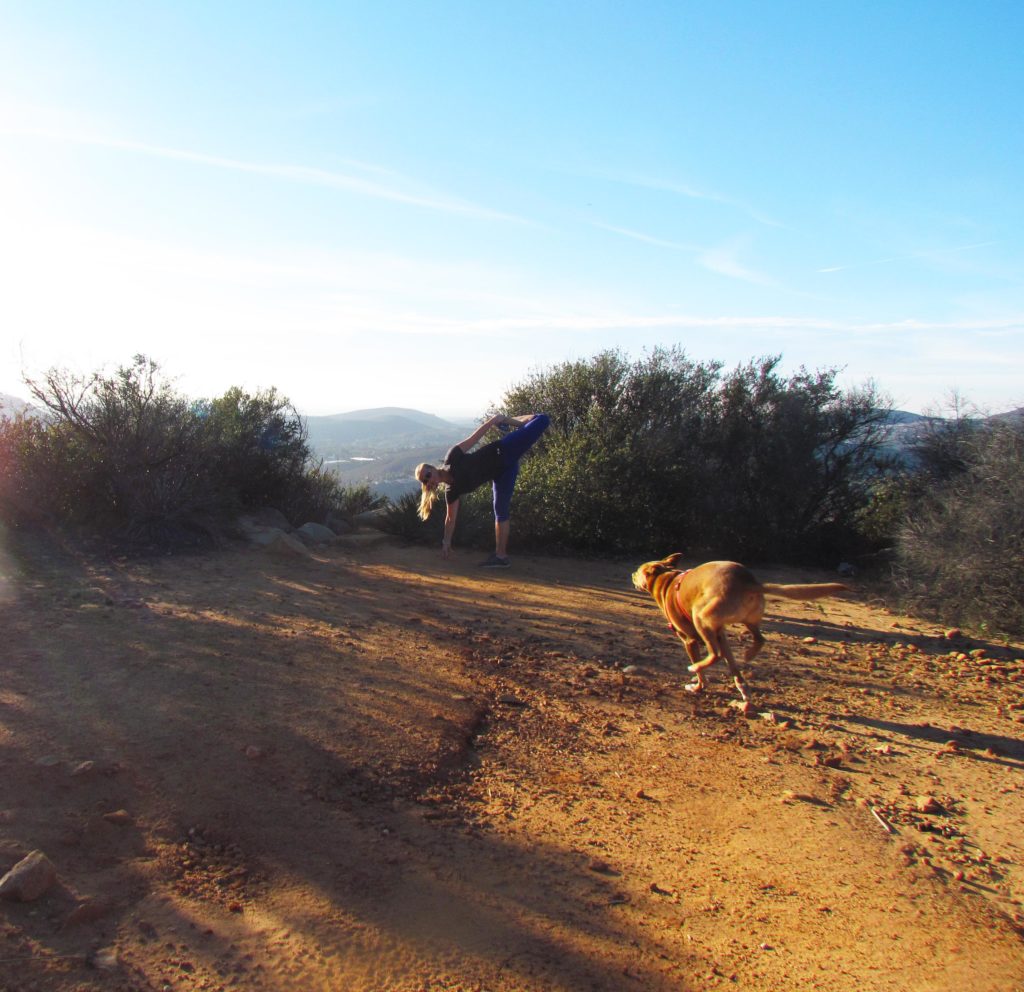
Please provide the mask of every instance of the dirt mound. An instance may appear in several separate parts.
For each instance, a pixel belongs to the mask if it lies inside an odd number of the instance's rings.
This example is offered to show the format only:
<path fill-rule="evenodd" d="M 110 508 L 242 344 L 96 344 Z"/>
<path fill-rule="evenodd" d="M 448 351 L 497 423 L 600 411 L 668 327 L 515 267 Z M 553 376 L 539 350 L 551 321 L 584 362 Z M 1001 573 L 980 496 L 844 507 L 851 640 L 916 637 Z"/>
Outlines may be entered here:
<path fill-rule="evenodd" d="M 430 550 L 381 546 L 319 550 L 311 558 L 285 558 L 254 549 L 145 561 L 102 561 L 41 549 L 0 549 L 0 876 L 30 851 L 41 850 L 57 868 L 58 883 L 34 902 L 0 902 L 0 990 L 188 989 L 523 990 L 635 989 L 1005 990 L 1024 988 L 1020 822 L 1024 822 L 1024 649 L 968 641 L 853 596 L 811 604 L 770 600 L 764 631 L 769 642 L 749 673 L 757 713 L 747 719 L 730 705 L 735 692 L 721 671 L 701 699 L 685 693 L 683 653 L 651 601 L 630 587 L 631 564 L 520 557 L 508 572 L 483 574 L 471 556 L 444 562 Z M 776 570 L 757 573 L 770 581 L 818 581 L 832 577 Z"/>

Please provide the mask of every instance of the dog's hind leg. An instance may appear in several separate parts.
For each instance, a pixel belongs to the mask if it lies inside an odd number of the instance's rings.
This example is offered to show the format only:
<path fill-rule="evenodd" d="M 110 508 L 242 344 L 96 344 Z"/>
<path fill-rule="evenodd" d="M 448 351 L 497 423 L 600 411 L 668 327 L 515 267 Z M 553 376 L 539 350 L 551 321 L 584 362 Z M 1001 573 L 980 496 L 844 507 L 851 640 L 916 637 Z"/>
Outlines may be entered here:
<path fill-rule="evenodd" d="M 727 636 L 723 630 L 720 635 L 721 648 L 727 665 L 734 681 L 735 686 L 741 697 L 745 706 L 751 706 L 751 701 L 747 691 L 746 682 L 732 652 Z M 752 656 L 749 648 L 744 660 L 749 661 Z M 759 651 L 760 645 L 755 642 L 755 648 Z"/>
<path fill-rule="evenodd" d="M 767 641 L 762 634 L 758 625 L 753 623 L 749 623 L 745 625 L 753 639 L 751 645 L 746 649 L 744 659 L 744 664 L 749 664 L 759 653 Z"/>

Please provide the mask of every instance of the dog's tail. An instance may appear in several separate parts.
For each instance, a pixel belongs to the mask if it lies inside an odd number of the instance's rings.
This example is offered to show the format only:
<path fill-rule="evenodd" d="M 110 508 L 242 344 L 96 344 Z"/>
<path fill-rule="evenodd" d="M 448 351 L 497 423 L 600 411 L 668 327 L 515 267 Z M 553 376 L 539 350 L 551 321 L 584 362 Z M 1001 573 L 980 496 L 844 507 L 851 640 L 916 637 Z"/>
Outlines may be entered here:
<path fill-rule="evenodd" d="M 761 588 L 765 595 L 774 596 L 796 600 L 814 600 L 839 594 L 848 591 L 849 587 L 840 583 L 794 584 L 761 583 Z"/>

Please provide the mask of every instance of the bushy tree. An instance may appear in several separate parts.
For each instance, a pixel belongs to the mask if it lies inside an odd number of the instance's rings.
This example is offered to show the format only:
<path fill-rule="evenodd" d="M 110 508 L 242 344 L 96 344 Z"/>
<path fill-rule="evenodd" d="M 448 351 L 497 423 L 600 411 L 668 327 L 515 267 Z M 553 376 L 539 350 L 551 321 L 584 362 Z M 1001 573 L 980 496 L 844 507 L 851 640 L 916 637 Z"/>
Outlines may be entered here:
<path fill-rule="evenodd" d="M 290 498 L 297 481 L 305 474 L 310 458 L 305 425 L 288 400 L 272 388 L 252 395 L 234 386 L 218 398 L 196 404 L 194 409 L 203 427 L 213 477 L 244 506 L 283 506 Z"/>
<path fill-rule="evenodd" d="M 547 412 L 553 425 L 536 452 L 523 466 L 516 492 L 517 540 L 526 537 L 538 544 L 597 553 L 617 553 L 656 543 L 662 535 L 661 516 L 671 513 L 676 521 L 691 521 L 700 494 L 691 484 L 699 466 L 698 446 L 686 442 L 702 436 L 713 401 L 713 390 L 720 367 L 717 363 L 694 363 L 678 349 L 657 349 L 640 361 L 630 362 L 618 351 L 606 351 L 587 361 L 566 362 L 535 374 L 507 392 L 500 405 L 509 412 Z"/>
<path fill-rule="evenodd" d="M 152 360 L 140 355 L 114 372 L 80 376 L 57 369 L 26 383 L 45 416 L 0 421 L 0 508 L 10 522 L 23 523 L 33 518 L 137 543 L 206 543 L 219 532 L 221 524 L 243 507 L 273 505 L 294 522 L 325 521 L 332 512 L 343 513 L 365 503 L 364 494 L 345 490 L 335 475 L 311 459 L 304 424 L 289 402 L 272 389 L 252 395 L 234 387 L 214 400 L 193 401 L 179 394 Z"/>
<path fill-rule="evenodd" d="M 884 468 L 888 405 L 872 386 L 842 392 L 836 385 L 837 369 L 780 376 L 777 356 L 765 357 L 723 374 L 721 363 L 696 363 L 674 348 L 656 350 L 635 363 L 613 351 L 536 373 L 507 392 L 500 405 L 508 412 L 544 410 L 552 416 L 553 427 L 521 472 L 516 497 L 517 541 L 590 552 L 663 554 L 676 549 L 697 556 L 823 561 L 854 550 L 856 512 L 870 497 L 871 482 Z"/>
<path fill-rule="evenodd" d="M 1024 629 L 1024 427 L 1018 422 L 975 422 L 966 430 L 957 429 L 956 445 L 942 444 L 942 452 L 956 451 L 956 459 L 944 458 L 945 473 L 931 476 L 929 485 L 917 487 L 898 532 L 895 571 L 896 581 L 911 607 L 952 622 L 985 626 L 993 632 L 1020 634 Z"/>
<path fill-rule="evenodd" d="M 717 391 L 714 410 L 702 440 L 706 478 L 701 516 L 712 523 L 715 545 L 729 555 L 782 560 L 828 560 L 838 554 L 853 553 L 859 541 L 856 531 L 857 513 L 870 500 L 872 485 L 892 465 L 883 448 L 888 435 L 889 405 L 871 385 L 841 392 L 836 385 L 837 370 L 799 371 L 786 379 L 777 373 L 780 356 L 771 356 L 739 366 L 724 376 Z"/>
<path fill-rule="evenodd" d="M 210 502 L 201 426 L 187 403 L 160 374 L 156 363 L 138 354 L 130 365 L 120 367 L 112 374 L 98 373 L 85 377 L 53 369 L 41 380 L 26 382 L 33 396 L 50 415 L 34 456 L 41 466 L 49 466 L 50 501 L 57 517 L 101 530 L 120 529 L 131 538 L 141 537 L 155 527 L 186 527 Z"/>

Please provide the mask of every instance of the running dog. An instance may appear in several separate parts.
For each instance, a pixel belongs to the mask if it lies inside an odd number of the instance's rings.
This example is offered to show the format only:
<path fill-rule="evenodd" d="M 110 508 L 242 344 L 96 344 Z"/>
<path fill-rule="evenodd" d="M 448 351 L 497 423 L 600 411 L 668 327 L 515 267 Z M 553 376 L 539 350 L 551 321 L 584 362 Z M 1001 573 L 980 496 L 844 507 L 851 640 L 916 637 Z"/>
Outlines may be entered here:
<path fill-rule="evenodd" d="M 703 671 L 720 659 L 725 659 L 746 712 L 752 708 L 744 679 L 730 648 L 725 631 L 727 624 L 742 623 L 752 635 L 753 641 L 745 652 L 744 664 L 749 664 L 766 642 L 760 631 L 766 595 L 808 601 L 835 595 L 849 589 L 841 583 L 793 584 L 760 583 L 746 567 L 736 562 L 724 561 L 707 562 L 689 570 L 683 570 L 680 565 L 683 555 L 677 552 L 664 559 L 643 564 L 631 575 L 635 589 L 650 593 L 683 643 L 691 662 L 687 669 L 696 677 L 684 688 L 696 694 L 707 686 Z M 701 641 L 709 653 L 700 660 Z"/>

